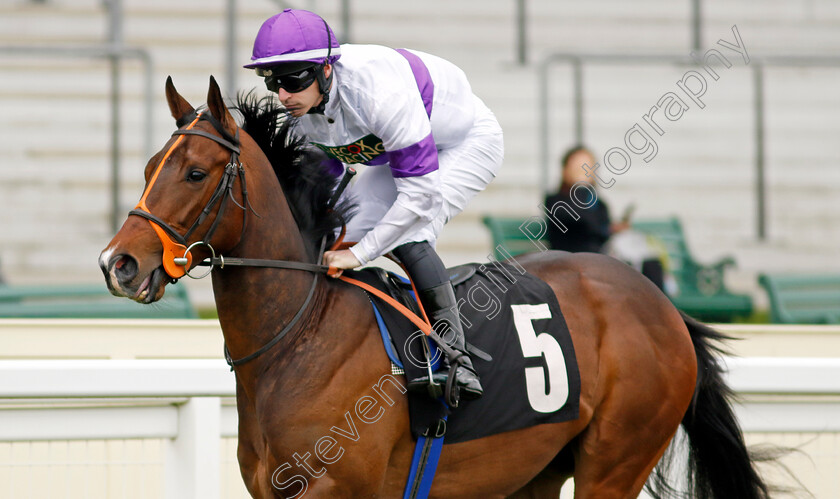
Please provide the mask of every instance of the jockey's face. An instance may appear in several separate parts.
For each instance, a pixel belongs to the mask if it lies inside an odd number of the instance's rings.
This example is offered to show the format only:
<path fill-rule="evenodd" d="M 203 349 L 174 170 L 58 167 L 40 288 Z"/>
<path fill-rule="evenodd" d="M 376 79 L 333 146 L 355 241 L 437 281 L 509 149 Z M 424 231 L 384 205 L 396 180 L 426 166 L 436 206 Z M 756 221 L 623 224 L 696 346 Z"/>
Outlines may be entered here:
<path fill-rule="evenodd" d="M 293 117 L 299 117 L 304 116 L 310 109 L 319 105 L 323 98 L 317 80 L 301 91 L 291 93 L 282 88 L 278 88 L 278 97 L 280 101 Z M 325 77 L 328 78 L 331 73 L 331 65 L 325 65 L 324 70 Z"/>

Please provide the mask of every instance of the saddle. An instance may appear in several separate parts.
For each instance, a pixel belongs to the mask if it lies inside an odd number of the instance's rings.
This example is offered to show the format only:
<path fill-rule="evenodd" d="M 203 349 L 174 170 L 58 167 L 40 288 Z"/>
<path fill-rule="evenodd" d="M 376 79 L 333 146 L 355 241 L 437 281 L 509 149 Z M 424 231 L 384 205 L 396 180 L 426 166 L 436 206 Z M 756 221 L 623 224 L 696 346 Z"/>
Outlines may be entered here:
<path fill-rule="evenodd" d="M 577 419 L 579 410 L 580 378 L 572 342 L 555 293 L 546 283 L 515 264 L 493 262 L 486 264 L 468 264 L 448 269 L 454 286 L 468 346 L 485 389 L 484 396 L 477 400 L 462 402 L 455 411 L 440 400 L 422 393 L 408 392 L 409 412 L 412 434 L 416 437 L 440 432 L 441 421 L 445 420 L 445 444 L 457 443 L 539 424 L 553 423 Z M 403 370 L 407 379 L 414 379 L 429 369 L 436 370 L 441 356 L 434 344 L 405 315 L 376 295 L 368 293 L 382 331 L 384 346 L 393 364 Z M 379 268 L 348 271 L 348 276 L 380 290 L 414 313 L 419 311 L 410 283 L 403 277 Z"/>

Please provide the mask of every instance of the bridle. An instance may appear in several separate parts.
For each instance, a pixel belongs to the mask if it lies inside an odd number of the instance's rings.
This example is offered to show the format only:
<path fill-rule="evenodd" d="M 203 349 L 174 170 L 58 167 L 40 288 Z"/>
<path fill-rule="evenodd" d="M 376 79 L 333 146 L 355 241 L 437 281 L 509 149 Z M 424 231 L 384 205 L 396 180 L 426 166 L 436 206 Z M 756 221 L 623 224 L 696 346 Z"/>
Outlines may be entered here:
<path fill-rule="evenodd" d="M 189 275 L 188 270 L 193 260 L 191 249 L 200 245 L 207 246 L 214 258 L 215 252 L 209 242 L 219 225 L 229 199 L 243 210 L 243 233 L 247 222 L 248 207 L 253 211 L 248 202 L 244 167 L 239 161 L 240 148 L 238 127 L 233 137 L 228 133 L 217 119 L 208 112 L 196 114 L 194 111 L 177 120 L 179 127 L 171 136 L 179 136 L 166 152 L 151 176 L 148 185 L 136 207 L 128 213 L 146 218 L 154 229 L 163 246 L 163 267 L 171 279 L 176 280 L 186 275 L 193 278 L 205 277 L 212 269 L 200 276 Z M 165 221 L 151 213 L 146 204 L 147 198 L 155 184 L 163 166 L 177 146 L 183 141 L 185 135 L 198 135 L 214 141 L 231 151 L 231 155 L 224 172 L 209 201 L 189 229 L 182 235 Z M 216 205 L 219 204 L 218 214 L 203 239 L 188 245 L 188 241 L 195 231 L 201 226 Z M 243 203 L 239 204 L 233 197 L 233 187 L 237 177 L 240 177 Z M 208 121 L 221 136 L 217 136 L 195 127 L 199 121 Z M 187 122 L 186 128 L 180 128 Z"/>
<path fill-rule="evenodd" d="M 281 340 L 303 316 L 313 298 L 319 274 L 336 275 L 338 269 L 324 265 L 293 261 L 245 258 L 226 258 L 216 254 L 210 243 L 213 234 L 219 225 L 229 200 L 243 210 L 243 235 L 247 224 L 247 213 L 249 209 L 259 217 L 248 202 L 244 165 L 239 161 L 240 147 L 238 126 L 233 136 L 227 132 L 218 120 L 208 112 L 200 113 L 192 111 L 175 122 L 180 128 L 171 134 L 178 137 L 166 152 L 151 176 L 147 186 L 137 206 L 128 213 L 147 219 L 163 244 L 163 266 L 173 283 L 185 275 L 195 279 L 206 277 L 215 267 L 238 266 L 277 268 L 313 272 L 314 276 L 305 300 L 291 320 L 270 340 L 256 351 L 239 359 L 232 359 L 226 344 L 224 348 L 225 359 L 233 372 L 235 367 L 246 363 L 265 353 Z M 183 236 L 165 221 L 151 213 L 146 204 L 146 200 L 157 179 L 164 164 L 174 150 L 183 140 L 185 135 L 197 135 L 214 141 L 231 151 L 231 156 L 224 173 L 210 199 L 195 221 Z M 441 349 L 453 358 L 457 358 L 460 354 L 453 350 L 436 333 L 427 319 L 425 321 L 383 292 L 365 283 L 342 275 L 340 279 L 384 300 L 408 318 L 424 333 L 435 340 Z M 197 246 L 206 246 L 212 256 L 196 264 L 210 266 L 209 270 L 201 276 L 192 276 L 188 270 L 193 261 L 190 251 Z M 203 239 L 188 244 L 190 237 L 205 220 L 217 203 L 219 207 L 215 220 Z M 327 204 L 331 210 L 357 171 L 349 167 Z M 208 121 L 219 134 L 219 137 L 203 130 L 194 128 L 199 121 Z M 241 180 L 242 205 L 233 198 L 233 187 L 237 177 Z M 326 234 L 321 240 L 316 262 L 322 261 L 327 239 Z M 341 244 L 344 234 L 344 227 L 332 249 L 337 249 Z"/>
<path fill-rule="evenodd" d="M 173 281 L 185 276 L 197 279 L 205 277 L 207 273 L 197 276 L 191 275 L 188 270 L 193 260 L 191 250 L 197 246 L 206 246 L 211 253 L 211 257 L 197 264 L 210 267 L 208 273 L 216 266 L 247 266 L 281 268 L 310 271 L 324 273 L 330 271 L 328 266 L 293 261 L 223 257 L 216 254 L 209 242 L 222 219 L 228 200 L 243 210 L 243 234 L 247 223 L 247 214 L 249 210 L 259 217 L 249 202 L 245 177 L 244 165 L 239 162 L 240 147 L 238 127 L 234 135 L 230 135 L 212 114 L 192 112 L 176 122 L 181 126 L 187 124 L 186 128 L 180 128 L 171 134 L 179 137 L 166 152 L 150 178 L 148 185 L 136 207 L 128 213 L 139 216 L 148 220 L 164 246 L 163 268 Z M 225 171 L 210 199 L 189 229 L 182 235 L 166 222 L 150 212 L 146 204 L 146 200 L 158 177 L 160 171 L 166 161 L 182 140 L 184 135 L 197 135 L 214 141 L 231 151 L 230 159 L 225 167 Z M 219 204 L 218 214 L 213 224 L 202 239 L 189 244 L 190 237 L 212 211 Z M 221 136 L 217 136 L 203 130 L 194 128 L 199 121 L 208 121 Z M 242 205 L 233 196 L 233 188 L 237 177 L 241 180 Z M 350 179 L 345 177 L 329 203 L 333 204 Z"/>
<path fill-rule="evenodd" d="M 210 241 L 221 220 L 229 200 L 243 210 L 243 234 L 247 223 L 247 213 L 249 209 L 258 217 L 248 201 L 244 166 L 239 160 L 240 148 L 238 127 L 233 136 L 226 131 L 219 121 L 208 112 L 197 113 L 193 111 L 176 121 L 179 128 L 172 135 L 178 137 L 164 154 L 151 176 L 148 184 L 137 206 L 128 213 L 148 220 L 163 245 L 163 268 L 173 283 L 185 275 L 195 279 L 206 277 L 215 267 L 240 266 L 281 268 L 314 272 L 314 277 L 306 298 L 296 314 L 275 337 L 255 352 L 245 357 L 234 360 L 225 345 L 225 357 L 231 369 L 252 360 L 267 351 L 287 334 L 303 315 L 314 295 L 319 273 L 331 273 L 337 270 L 324 265 L 293 261 L 241 258 L 226 258 L 215 253 Z M 174 150 L 183 140 L 185 135 L 196 135 L 215 141 L 230 151 L 231 155 L 224 172 L 210 199 L 195 221 L 183 235 L 162 219 L 151 213 L 146 204 L 146 200 L 159 176 L 161 169 Z M 197 246 L 206 246 L 212 256 L 197 264 L 209 266 L 208 272 L 198 276 L 191 275 L 188 270 L 193 261 L 191 250 Z M 219 209 L 214 222 L 202 239 L 189 243 L 189 239 L 218 203 Z M 241 181 L 242 205 L 233 198 L 233 187 L 237 176 Z M 332 206 L 353 175 L 346 175 L 330 201 Z M 219 136 L 194 128 L 200 120 L 211 124 Z M 321 241 L 317 262 L 321 261 L 325 250 L 326 236 Z"/>

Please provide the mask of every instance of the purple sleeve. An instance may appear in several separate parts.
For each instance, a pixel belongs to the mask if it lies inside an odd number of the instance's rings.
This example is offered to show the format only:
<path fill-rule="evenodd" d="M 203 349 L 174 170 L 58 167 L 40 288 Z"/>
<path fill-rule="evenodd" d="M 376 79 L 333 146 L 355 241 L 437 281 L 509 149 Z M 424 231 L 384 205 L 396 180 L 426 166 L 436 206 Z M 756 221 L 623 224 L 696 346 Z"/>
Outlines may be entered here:
<path fill-rule="evenodd" d="M 394 177 L 404 177 L 421 176 L 437 170 L 439 168 L 437 148 L 431 133 L 421 141 L 407 147 L 394 151 L 388 151 L 388 155 L 390 162 L 390 166 Z"/>

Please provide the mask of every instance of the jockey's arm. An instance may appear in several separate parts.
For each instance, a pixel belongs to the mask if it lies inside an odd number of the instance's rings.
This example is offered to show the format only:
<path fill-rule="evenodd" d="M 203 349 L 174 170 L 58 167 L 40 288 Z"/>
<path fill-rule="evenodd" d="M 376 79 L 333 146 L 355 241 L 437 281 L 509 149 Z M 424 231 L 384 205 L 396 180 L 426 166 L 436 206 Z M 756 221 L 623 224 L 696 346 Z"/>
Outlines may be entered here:
<path fill-rule="evenodd" d="M 443 202 L 439 169 L 437 146 L 433 137 L 430 120 L 412 73 L 391 80 L 387 86 L 376 80 L 358 94 L 367 105 L 361 105 L 361 112 L 374 134 L 382 139 L 383 145 L 389 154 L 389 162 L 397 190 L 397 199 L 375 227 L 350 249 L 360 263 L 364 264 L 388 252 L 401 242 L 404 236 L 418 230 L 431 222 L 441 209 Z"/>
<path fill-rule="evenodd" d="M 350 250 L 362 265 L 394 248 L 403 236 L 420 229 L 432 221 L 442 207 L 442 196 L 440 192 L 440 172 L 436 170 L 421 176 L 395 178 L 398 194 L 395 202 L 375 227 L 370 231 L 356 244 Z"/>

